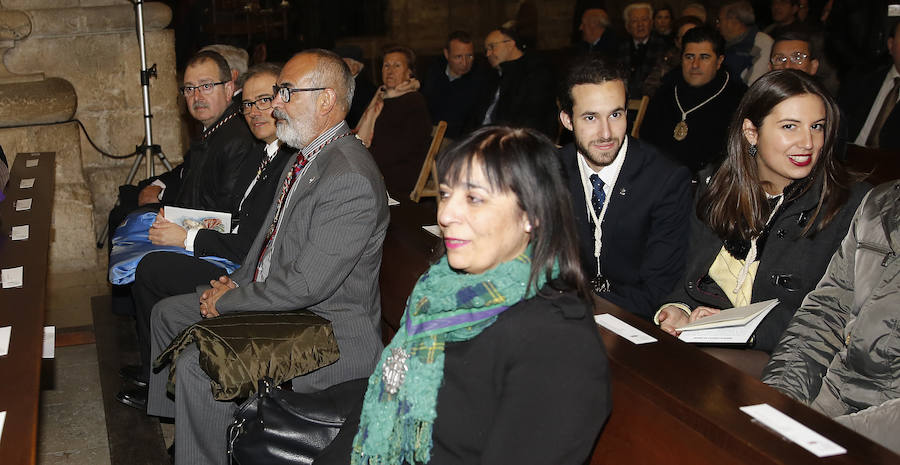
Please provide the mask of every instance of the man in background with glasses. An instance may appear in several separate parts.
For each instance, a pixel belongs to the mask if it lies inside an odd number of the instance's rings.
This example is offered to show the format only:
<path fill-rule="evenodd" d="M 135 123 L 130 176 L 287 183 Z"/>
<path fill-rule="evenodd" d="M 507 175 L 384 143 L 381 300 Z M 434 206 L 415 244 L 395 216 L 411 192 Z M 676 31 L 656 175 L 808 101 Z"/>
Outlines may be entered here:
<path fill-rule="evenodd" d="M 172 252 L 154 252 L 143 257 L 138 265 L 132 289 L 141 365 L 128 365 L 120 371 L 121 376 L 133 386 L 120 391 L 116 397 L 122 403 L 142 410 L 146 408 L 147 391 L 150 369 L 150 317 L 153 306 L 163 298 L 190 292 L 197 287 L 219 277 L 224 272 L 221 268 L 198 257 L 214 256 L 227 259 L 235 263 L 241 263 L 264 222 L 286 163 L 296 151 L 278 142 L 272 104 L 274 100 L 273 88 L 281 68 L 268 62 L 254 66 L 240 78 L 243 86 L 241 107 L 243 118 L 253 135 L 258 140 L 252 152 L 246 155 L 247 163 L 238 180 L 236 189 L 240 192 L 239 215 L 232 220 L 232 231 L 222 233 L 213 229 L 185 228 L 160 216 L 150 229 L 149 238 L 154 245 L 182 247 L 195 256 Z"/>
<path fill-rule="evenodd" d="M 772 46 L 769 67 L 770 70 L 788 69 L 795 69 L 803 71 L 810 75 L 816 75 L 819 67 L 818 55 L 814 50 L 813 42 L 807 34 L 799 32 L 786 32 L 776 38 Z"/>

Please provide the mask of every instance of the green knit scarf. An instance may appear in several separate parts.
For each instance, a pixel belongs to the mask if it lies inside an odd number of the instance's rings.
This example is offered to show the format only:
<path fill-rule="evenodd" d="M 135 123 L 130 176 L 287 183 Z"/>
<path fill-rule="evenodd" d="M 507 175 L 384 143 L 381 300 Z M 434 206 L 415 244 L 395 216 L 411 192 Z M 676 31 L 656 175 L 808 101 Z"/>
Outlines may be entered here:
<path fill-rule="evenodd" d="M 445 343 L 470 340 L 497 320 L 497 315 L 519 301 L 531 297 L 546 282 L 542 274 L 531 289 L 527 288 L 531 265 L 530 248 L 522 254 L 482 274 L 464 274 L 451 269 L 445 256 L 420 277 L 409 299 L 397 333 L 381 355 L 380 361 L 369 380 L 357 433 L 354 439 L 350 464 L 373 465 L 428 462 L 431 456 L 433 423 L 436 417 L 437 394 L 443 379 Z M 385 368 L 401 349 L 407 356 L 405 378 L 393 395 L 384 378 Z M 553 276 L 558 275 L 558 267 L 554 267 Z"/>

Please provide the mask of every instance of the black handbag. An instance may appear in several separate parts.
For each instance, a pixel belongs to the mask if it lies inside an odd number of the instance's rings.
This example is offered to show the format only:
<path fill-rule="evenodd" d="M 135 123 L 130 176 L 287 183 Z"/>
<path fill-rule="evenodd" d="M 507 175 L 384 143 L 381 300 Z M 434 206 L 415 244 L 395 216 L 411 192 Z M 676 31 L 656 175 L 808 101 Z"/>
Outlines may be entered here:
<path fill-rule="evenodd" d="M 268 378 L 260 379 L 257 393 L 242 404 L 234 415 L 234 421 L 227 429 L 228 455 L 232 464 L 245 465 L 263 464 L 267 465 L 310 464 L 323 449 L 328 446 L 338 433 L 349 412 L 362 401 L 367 386 L 368 378 L 362 378 L 345 382 L 315 393 L 297 393 L 279 388 Z"/>

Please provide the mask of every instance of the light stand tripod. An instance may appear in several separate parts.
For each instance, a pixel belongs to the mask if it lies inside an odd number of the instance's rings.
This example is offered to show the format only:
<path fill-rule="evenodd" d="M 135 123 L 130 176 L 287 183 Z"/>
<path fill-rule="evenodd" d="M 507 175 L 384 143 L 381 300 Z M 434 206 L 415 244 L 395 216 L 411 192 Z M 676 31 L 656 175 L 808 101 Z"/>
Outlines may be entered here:
<path fill-rule="evenodd" d="M 144 35 L 143 16 L 143 6 L 144 0 L 132 0 L 135 10 L 137 35 L 141 61 L 141 80 L 143 104 L 144 131 L 145 135 L 144 144 L 135 147 L 136 158 L 125 181 L 125 185 L 131 184 L 141 163 L 146 159 L 146 172 L 148 178 L 154 176 L 154 156 L 158 158 L 167 170 L 173 169 L 158 144 L 153 144 L 151 123 L 152 119 L 149 92 L 150 77 L 157 77 L 156 63 L 149 68 L 147 67 L 146 50 Z M 105 245 L 108 232 L 108 225 L 105 225 L 96 244 L 99 249 Z"/>

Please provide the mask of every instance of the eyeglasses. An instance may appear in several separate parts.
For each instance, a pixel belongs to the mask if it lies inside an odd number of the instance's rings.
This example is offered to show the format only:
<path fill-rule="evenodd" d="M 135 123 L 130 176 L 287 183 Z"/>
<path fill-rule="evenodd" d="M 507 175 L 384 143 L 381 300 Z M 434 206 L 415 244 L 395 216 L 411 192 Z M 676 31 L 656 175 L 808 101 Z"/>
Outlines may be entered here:
<path fill-rule="evenodd" d="M 810 55 L 797 51 L 799 52 L 794 52 L 788 55 L 780 54 L 773 55 L 770 60 L 770 61 L 773 66 L 784 65 L 786 64 L 788 60 L 797 65 L 802 66 L 806 62 Z"/>
<path fill-rule="evenodd" d="M 274 97 L 267 96 L 261 98 L 254 101 L 242 101 L 241 104 L 242 114 L 248 114 L 251 110 L 254 105 L 258 110 L 262 111 L 267 110 L 272 108 L 272 104 Z"/>
<path fill-rule="evenodd" d="M 286 85 L 274 85 L 273 88 L 273 93 L 281 98 L 284 103 L 289 103 L 292 93 L 297 92 L 318 91 L 327 89 L 327 87 L 301 88 L 291 88 Z"/>
<path fill-rule="evenodd" d="M 178 88 L 185 98 L 189 97 L 193 95 L 195 91 L 199 89 L 202 94 L 207 95 L 211 94 L 215 86 L 219 85 L 223 85 L 231 81 L 222 81 L 218 82 L 200 84 L 199 86 L 183 86 Z"/>
<path fill-rule="evenodd" d="M 506 39 L 504 40 L 503 40 L 491 43 L 485 45 L 485 49 L 488 51 L 493 51 L 496 47 L 498 45 L 504 43 L 510 42 L 513 40 L 511 39 Z"/>

